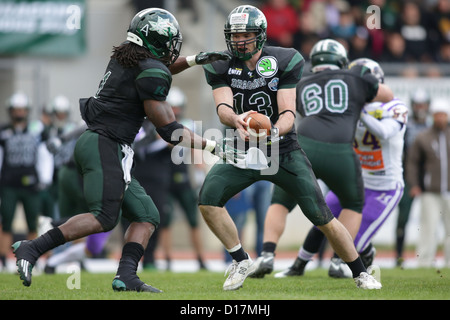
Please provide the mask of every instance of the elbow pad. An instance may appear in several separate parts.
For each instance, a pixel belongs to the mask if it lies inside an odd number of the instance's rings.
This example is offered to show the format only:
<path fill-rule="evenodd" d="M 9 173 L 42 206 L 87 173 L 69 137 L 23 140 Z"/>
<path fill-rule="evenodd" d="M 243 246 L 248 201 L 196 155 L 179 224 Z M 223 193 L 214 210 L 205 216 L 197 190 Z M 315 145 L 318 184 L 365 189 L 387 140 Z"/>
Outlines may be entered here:
<path fill-rule="evenodd" d="M 174 121 L 162 127 L 156 129 L 157 133 L 161 136 L 161 138 L 167 142 L 172 144 L 175 145 L 179 144 L 183 139 L 183 136 L 184 126 L 176 121 Z M 181 131 L 174 133 L 177 129 L 181 129 Z"/>

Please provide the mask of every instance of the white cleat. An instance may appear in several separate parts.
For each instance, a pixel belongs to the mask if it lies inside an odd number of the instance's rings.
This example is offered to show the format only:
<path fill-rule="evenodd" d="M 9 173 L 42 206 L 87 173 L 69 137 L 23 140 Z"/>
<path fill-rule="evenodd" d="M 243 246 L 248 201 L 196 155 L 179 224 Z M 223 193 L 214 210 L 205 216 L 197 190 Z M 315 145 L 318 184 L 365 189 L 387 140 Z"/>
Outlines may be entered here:
<path fill-rule="evenodd" d="M 225 272 L 225 276 L 229 272 L 228 276 L 223 286 L 223 290 L 236 290 L 242 287 L 243 283 L 247 277 L 255 272 L 256 267 L 251 258 L 249 258 L 240 262 L 233 261 L 231 265 L 229 266 Z"/>
<path fill-rule="evenodd" d="M 380 282 L 379 282 L 371 275 L 365 272 L 361 272 L 359 276 L 355 278 L 354 278 L 357 288 L 368 289 L 368 290 L 377 289 L 381 289 L 382 286 Z"/>

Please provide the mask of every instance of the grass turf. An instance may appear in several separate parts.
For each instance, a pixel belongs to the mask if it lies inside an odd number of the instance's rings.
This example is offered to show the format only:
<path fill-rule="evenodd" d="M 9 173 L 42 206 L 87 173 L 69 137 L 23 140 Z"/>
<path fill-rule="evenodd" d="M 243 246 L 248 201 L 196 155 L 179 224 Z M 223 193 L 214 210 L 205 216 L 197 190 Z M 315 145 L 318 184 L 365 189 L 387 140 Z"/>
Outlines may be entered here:
<path fill-rule="evenodd" d="M 352 279 L 334 279 L 328 277 L 326 269 L 309 270 L 303 277 L 277 279 L 270 275 L 262 279 L 246 279 L 244 287 L 236 291 L 223 291 L 222 286 L 225 279 L 222 273 L 202 271 L 194 273 L 149 272 L 139 272 L 140 279 L 164 291 L 160 294 L 156 294 L 129 292 L 114 292 L 111 287 L 114 274 L 80 272 L 79 279 L 80 289 L 69 289 L 67 284 L 76 284 L 73 280 L 74 274 L 34 275 L 31 287 L 24 287 L 17 274 L 10 274 L 0 273 L 0 300 L 198 300 L 334 300 L 450 300 L 450 269 L 381 269 L 381 281 L 383 286 L 382 290 L 367 290 L 357 289 Z"/>

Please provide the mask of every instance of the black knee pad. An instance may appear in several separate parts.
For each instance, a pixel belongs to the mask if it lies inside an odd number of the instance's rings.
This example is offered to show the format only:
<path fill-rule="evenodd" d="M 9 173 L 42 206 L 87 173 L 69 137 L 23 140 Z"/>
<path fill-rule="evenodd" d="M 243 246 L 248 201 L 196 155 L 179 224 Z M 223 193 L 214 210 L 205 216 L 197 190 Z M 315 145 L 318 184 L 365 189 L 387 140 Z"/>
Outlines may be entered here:
<path fill-rule="evenodd" d="M 110 231 L 116 227 L 120 220 L 121 216 L 120 211 L 116 214 L 107 214 L 103 212 L 97 215 L 96 216 L 97 221 L 98 220 L 102 227 L 104 233 L 105 232 Z"/>

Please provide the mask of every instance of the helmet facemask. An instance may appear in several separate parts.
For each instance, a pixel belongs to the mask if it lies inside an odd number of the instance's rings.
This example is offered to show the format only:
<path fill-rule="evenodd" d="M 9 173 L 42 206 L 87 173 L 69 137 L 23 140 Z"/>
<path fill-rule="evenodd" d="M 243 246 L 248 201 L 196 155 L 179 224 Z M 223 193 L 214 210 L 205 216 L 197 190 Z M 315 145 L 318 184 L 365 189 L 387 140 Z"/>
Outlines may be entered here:
<path fill-rule="evenodd" d="M 170 65 L 174 63 L 180 55 L 182 43 L 182 36 L 180 31 L 176 36 L 170 35 L 168 42 L 162 43 L 157 41 L 153 41 L 153 44 L 150 44 L 146 37 L 141 33 L 138 29 L 137 32 L 141 35 L 144 45 L 151 53 L 155 58 L 161 61 L 166 65 Z"/>
<path fill-rule="evenodd" d="M 242 60 L 248 60 L 257 52 L 261 49 L 265 41 L 265 33 L 261 32 L 251 39 L 234 41 L 232 40 L 233 34 L 238 32 L 225 32 L 225 37 L 228 49 L 232 54 L 234 56 Z M 248 46 L 254 44 L 254 49 L 250 51 L 247 50 Z M 247 32 L 249 31 L 244 31 Z"/>
<path fill-rule="evenodd" d="M 228 49 L 232 54 L 234 56 L 242 60 L 248 60 L 263 47 L 267 38 L 266 33 L 267 25 L 267 21 L 263 13 L 255 7 L 247 5 L 243 5 L 236 8 L 232 11 L 228 17 L 224 27 L 224 31 L 225 39 Z M 255 37 L 250 39 L 237 41 L 233 40 L 233 35 L 238 33 L 255 33 Z M 254 44 L 254 48 L 248 51 L 248 46 Z"/>

